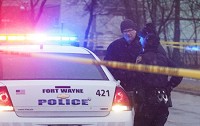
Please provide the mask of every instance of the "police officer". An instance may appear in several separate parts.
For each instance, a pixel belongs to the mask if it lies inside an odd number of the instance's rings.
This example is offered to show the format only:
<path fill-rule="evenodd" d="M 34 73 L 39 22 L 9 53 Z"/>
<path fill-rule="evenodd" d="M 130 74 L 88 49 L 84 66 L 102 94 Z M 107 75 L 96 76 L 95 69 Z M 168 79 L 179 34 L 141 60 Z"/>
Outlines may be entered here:
<path fill-rule="evenodd" d="M 136 88 L 135 93 L 135 102 L 137 103 L 137 107 L 135 110 L 135 117 L 134 126 L 164 126 L 167 120 L 169 113 L 168 108 L 172 106 L 170 93 L 172 89 L 178 85 L 182 81 L 182 77 L 178 77 L 174 76 L 170 77 L 168 75 L 154 74 L 152 73 L 138 72 L 137 76 L 139 81 L 138 87 Z M 136 63 L 141 64 L 152 65 L 170 67 L 177 67 L 174 62 L 173 62 L 165 56 L 165 55 L 158 51 L 159 41 L 157 41 L 158 37 L 154 34 L 147 34 L 142 43 L 142 45 L 144 49 L 143 53 L 137 57 L 136 62 Z"/>
<path fill-rule="evenodd" d="M 121 22 L 120 27 L 123 37 L 120 38 L 114 41 L 108 46 L 106 54 L 104 60 L 114 61 L 130 63 L 135 63 L 137 57 L 142 51 L 142 47 L 140 41 L 139 43 L 139 38 L 137 34 L 137 27 L 135 23 L 131 20 L 130 19 L 126 19 Z M 132 71 L 125 70 L 112 68 L 108 68 L 116 80 L 120 80 L 122 87 L 128 92 L 133 90 L 133 88 L 136 84 L 136 80 L 134 72 Z"/>
<path fill-rule="evenodd" d="M 141 32 L 140 30 L 138 35 L 140 36 L 140 39 L 146 38 L 144 37 L 148 34 L 152 34 L 156 36 L 157 36 L 156 39 L 156 41 L 161 41 L 160 40 L 158 33 L 157 35 L 156 28 L 153 23 L 149 23 L 145 24 L 146 25 L 142 28 Z M 158 47 L 158 51 L 163 54 L 166 55 L 167 55 L 164 49 L 161 44 L 159 44 Z M 141 41 L 143 41 L 142 39 Z M 161 42 L 157 42 L 159 43 Z"/>

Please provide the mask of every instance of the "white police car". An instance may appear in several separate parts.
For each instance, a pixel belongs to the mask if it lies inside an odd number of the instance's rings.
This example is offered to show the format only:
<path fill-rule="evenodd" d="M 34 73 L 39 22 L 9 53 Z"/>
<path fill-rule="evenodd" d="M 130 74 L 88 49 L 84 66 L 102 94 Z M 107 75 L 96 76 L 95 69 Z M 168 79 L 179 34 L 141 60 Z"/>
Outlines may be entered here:
<path fill-rule="evenodd" d="M 133 126 L 133 121 L 132 112 L 128 98 L 124 90 L 120 87 L 119 82 L 115 81 L 113 77 L 109 72 L 105 66 L 83 63 L 78 61 L 72 61 L 68 60 L 68 57 L 77 59 L 79 58 L 99 60 L 97 56 L 87 49 L 81 47 L 77 47 L 56 45 L 0 45 L 0 126 Z"/>

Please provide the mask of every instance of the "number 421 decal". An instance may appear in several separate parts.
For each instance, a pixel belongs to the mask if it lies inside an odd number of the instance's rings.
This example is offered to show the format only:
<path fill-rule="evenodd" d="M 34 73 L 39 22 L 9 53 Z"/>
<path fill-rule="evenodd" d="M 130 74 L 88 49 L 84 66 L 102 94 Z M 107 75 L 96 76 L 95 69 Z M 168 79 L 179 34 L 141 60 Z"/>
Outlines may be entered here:
<path fill-rule="evenodd" d="M 109 90 L 97 90 L 96 93 L 96 95 L 101 96 L 109 96 L 110 94 L 109 95 Z"/>

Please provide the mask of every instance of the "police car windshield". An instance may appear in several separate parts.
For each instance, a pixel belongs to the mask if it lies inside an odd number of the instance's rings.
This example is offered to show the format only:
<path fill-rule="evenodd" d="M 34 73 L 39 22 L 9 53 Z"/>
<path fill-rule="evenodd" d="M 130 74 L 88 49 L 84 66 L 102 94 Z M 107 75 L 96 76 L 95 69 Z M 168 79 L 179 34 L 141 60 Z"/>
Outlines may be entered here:
<path fill-rule="evenodd" d="M 32 57 L 34 56 L 17 55 L 7 54 L 1 53 L 0 56 L 0 78 L 3 80 L 106 80 L 108 79 L 105 74 L 101 67 L 96 65 L 78 63 L 67 61 L 52 59 L 48 58 Z M 91 55 L 87 54 L 60 54 L 62 53 L 57 54 L 53 53 L 56 55 L 71 56 L 78 58 L 77 57 L 94 59 L 95 58 Z"/>

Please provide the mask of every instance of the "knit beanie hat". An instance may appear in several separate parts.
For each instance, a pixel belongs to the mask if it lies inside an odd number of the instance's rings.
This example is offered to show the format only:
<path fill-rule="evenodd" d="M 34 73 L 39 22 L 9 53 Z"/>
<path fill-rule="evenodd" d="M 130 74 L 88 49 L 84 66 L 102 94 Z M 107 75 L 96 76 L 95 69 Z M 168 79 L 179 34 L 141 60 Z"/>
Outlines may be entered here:
<path fill-rule="evenodd" d="M 120 27 L 122 33 L 125 29 L 130 29 L 131 28 L 135 30 L 137 29 L 137 26 L 132 20 L 128 19 L 124 19 L 126 20 L 122 21 Z"/>
<path fill-rule="evenodd" d="M 153 23 L 148 23 L 146 24 L 145 24 L 144 28 L 140 31 L 139 31 L 138 35 L 141 37 L 146 38 L 144 37 L 148 34 L 153 34 L 157 35 L 155 25 L 154 27 Z"/>
<path fill-rule="evenodd" d="M 154 34 L 147 34 L 147 36 L 145 38 L 145 42 L 143 43 L 144 45 L 143 44 L 144 48 L 145 49 L 156 49 L 159 45 L 160 43 L 158 39 L 160 39 Z"/>

